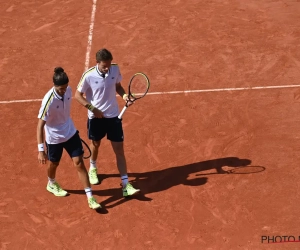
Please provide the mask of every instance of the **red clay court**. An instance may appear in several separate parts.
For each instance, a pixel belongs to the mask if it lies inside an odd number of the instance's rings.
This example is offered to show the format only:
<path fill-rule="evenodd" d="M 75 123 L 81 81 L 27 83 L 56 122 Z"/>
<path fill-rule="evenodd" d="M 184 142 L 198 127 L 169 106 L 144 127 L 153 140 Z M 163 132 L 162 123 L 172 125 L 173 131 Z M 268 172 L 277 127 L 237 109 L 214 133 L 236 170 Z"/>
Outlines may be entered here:
<path fill-rule="evenodd" d="M 0 120 L 1 189 L 0 194 L 0 249 L 131 249 L 205 249 L 209 250 L 258 249 L 300 249 L 300 242 L 272 244 L 261 237 L 299 236 L 299 218 L 300 82 L 300 5 L 300 1 L 216 0 L 125 1 L 26 0 L 2 1 L 0 11 L 0 73 L 1 77 Z M 103 140 L 98 162 L 101 184 L 93 187 L 94 195 L 104 208 L 100 214 L 88 208 L 85 194 L 70 160 L 65 153 L 57 174 L 57 180 L 72 195 L 60 199 L 46 191 L 46 167 L 37 163 L 36 126 L 40 100 L 50 87 L 54 67 L 62 66 L 69 75 L 73 94 L 85 68 L 95 65 L 95 52 L 103 47 L 110 49 L 123 74 L 123 86 L 127 89 L 128 80 L 135 72 L 142 71 L 149 76 L 151 83 L 150 93 L 126 111 L 123 117 L 126 153 L 130 179 L 143 193 L 134 199 L 123 200 L 113 152 L 108 141 Z M 82 138 L 86 140 L 86 110 L 73 99 L 72 116 Z M 236 174 L 226 174 L 225 170 L 238 170 Z M 248 169 L 263 169 L 253 173 L 246 173 Z M 121 111 L 123 103 L 119 97 Z"/>

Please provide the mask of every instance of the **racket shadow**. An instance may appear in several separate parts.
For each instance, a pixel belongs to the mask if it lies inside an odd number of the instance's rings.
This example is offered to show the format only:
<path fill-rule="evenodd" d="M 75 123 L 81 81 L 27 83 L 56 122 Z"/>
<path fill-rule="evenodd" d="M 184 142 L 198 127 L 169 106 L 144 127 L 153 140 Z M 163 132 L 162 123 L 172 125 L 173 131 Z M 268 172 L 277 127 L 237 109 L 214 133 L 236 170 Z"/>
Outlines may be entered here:
<path fill-rule="evenodd" d="M 121 187 L 103 190 L 93 190 L 93 194 L 100 196 L 109 196 L 109 198 L 101 202 L 101 205 L 107 208 L 112 208 L 132 199 L 136 199 L 142 201 L 149 201 L 153 200 L 145 195 L 160 192 L 161 192 L 178 185 L 197 186 L 205 185 L 208 180 L 208 176 L 212 174 L 228 174 L 228 171 L 223 170 L 229 167 L 233 173 L 234 168 L 240 169 L 251 165 L 251 160 L 247 159 L 241 159 L 237 157 L 225 157 L 227 158 L 222 158 L 199 162 L 186 165 L 173 167 L 165 169 L 139 173 L 130 173 L 127 175 L 131 178 L 135 178 L 131 182 L 135 187 L 140 189 L 141 193 L 129 199 L 123 199 Z M 98 176 L 102 180 L 109 178 L 120 178 L 118 174 L 102 174 Z M 74 190 L 66 190 L 69 192 L 84 194 L 84 191 Z M 265 170 L 265 167 L 260 167 L 257 173 Z M 207 170 L 210 173 L 200 173 Z"/>

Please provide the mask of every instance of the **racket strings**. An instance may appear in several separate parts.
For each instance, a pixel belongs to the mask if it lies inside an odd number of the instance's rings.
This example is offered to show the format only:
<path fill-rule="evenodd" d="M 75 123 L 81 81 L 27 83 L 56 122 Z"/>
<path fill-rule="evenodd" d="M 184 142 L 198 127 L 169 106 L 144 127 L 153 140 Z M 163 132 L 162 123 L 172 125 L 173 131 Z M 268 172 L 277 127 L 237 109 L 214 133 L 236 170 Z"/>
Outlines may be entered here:
<path fill-rule="evenodd" d="M 132 80 L 129 88 L 130 94 L 133 98 L 137 98 L 143 96 L 147 93 L 148 89 L 148 80 L 142 75 L 136 75 Z"/>

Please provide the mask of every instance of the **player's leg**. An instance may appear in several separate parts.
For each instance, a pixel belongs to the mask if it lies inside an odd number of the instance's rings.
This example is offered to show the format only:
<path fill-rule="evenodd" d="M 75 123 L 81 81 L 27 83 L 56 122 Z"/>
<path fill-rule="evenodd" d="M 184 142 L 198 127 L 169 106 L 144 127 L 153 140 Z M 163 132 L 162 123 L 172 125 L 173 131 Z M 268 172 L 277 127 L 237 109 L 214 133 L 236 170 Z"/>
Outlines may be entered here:
<path fill-rule="evenodd" d="M 83 159 L 83 150 L 82 143 L 79 136 L 78 131 L 73 137 L 63 144 L 70 157 L 72 158 L 73 162 L 74 165 L 76 169 L 80 180 L 86 193 L 88 201 L 89 207 L 93 209 L 97 209 L 101 207 L 96 201 L 92 194 L 92 190 L 90 185 L 88 173 L 85 166 Z"/>
<path fill-rule="evenodd" d="M 56 171 L 60 161 L 62 155 L 63 149 L 63 145 L 61 144 L 48 144 L 46 143 L 48 159 L 49 159 L 49 165 L 47 170 L 48 176 L 48 183 L 46 189 L 50 192 L 54 194 L 56 196 L 66 196 L 68 193 L 60 187 L 60 186 L 56 180 Z"/>
<path fill-rule="evenodd" d="M 127 176 L 127 167 L 126 160 L 124 152 L 123 142 L 121 142 L 111 141 L 111 144 L 116 157 L 117 166 L 120 174 L 122 176 Z M 128 182 L 128 178 L 121 183 L 125 186 Z"/>
<path fill-rule="evenodd" d="M 88 173 L 84 164 L 82 156 L 77 156 L 79 157 L 73 157 L 72 159 L 75 167 L 76 167 L 78 174 L 80 180 L 84 188 L 88 201 L 89 207 L 93 209 L 97 209 L 102 207 L 101 206 L 96 200 L 93 196 L 91 186 L 89 179 Z"/>
<path fill-rule="evenodd" d="M 117 166 L 120 174 L 123 188 L 123 196 L 125 197 L 130 196 L 136 194 L 141 191 L 139 189 L 135 189 L 128 181 L 127 166 L 126 159 L 124 151 L 124 146 L 123 142 L 124 138 L 122 125 L 122 121 L 116 117 L 117 118 L 113 118 L 109 119 L 109 124 L 107 133 L 107 137 L 111 142 L 112 147 L 116 157 Z"/>
<path fill-rule="evenodd" d="M 99 148 L 101 143 L 101 139 L 106 135 L 106 129 L 105 122 L 104 118 L 95 118 L 91 119 L 88 119 L 87 124 L 88 133 L 88 137 L 91 141 L 90 147 L 91 151 L 90 165 L 89 172 L 88 171 L 90 183 L 94 185 L 99 184 L 99 181 L 97 173 L 97 167 L 96 163 L 98 156 Z"/>

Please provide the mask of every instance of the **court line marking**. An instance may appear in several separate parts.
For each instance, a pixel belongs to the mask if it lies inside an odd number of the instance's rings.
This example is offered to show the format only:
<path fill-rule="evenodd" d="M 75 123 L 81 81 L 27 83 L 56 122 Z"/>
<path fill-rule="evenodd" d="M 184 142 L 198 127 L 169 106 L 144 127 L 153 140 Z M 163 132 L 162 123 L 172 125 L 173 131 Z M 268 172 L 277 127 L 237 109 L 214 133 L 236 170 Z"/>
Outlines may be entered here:
<path fill-rule="evenodd" d="M 149 95 L 160 95 L 179 94 L 187 94 L 213 92 L 235 91 L 251 90 L 255 90 L 274 89 L 291 88 L 295 88 L 300 87 L 300 85 L 279 85 L 277 86 L 263 86 L 249 87 L 229 88 L 206 89 L 194 90 L 175 91 L 155 92 L 150 92 L 146 94 Z M 28 99 L 26 100 L 16 100 L 4 101 L 0 101 L 0 104 L 19 103 L 34 102 L 42 101 L 42 99 Z"/>
<path fill-rule="evenodd" d="M 214 92 L 233 91 L 252 90 L 272 89 L 289 88 L 293 88 L 300 87 L 300 85 L 280 85 L 276 86 L 258 86 L 254 87 L 248 86 L 250 87 L 229 88 L 225 88 L 209 89 L 194 90 L 176 91 L 158 92 L 152 92 L 146 94 L 148 95 L 154 95 L 173 94 L 180 94 L 195 93 Z"/>
<path fill-rule="evenodd" d="M 85 71 L 89 68 L 90 54 L 92 45 L 93 33 L 95 20 L 96 10 L 97 0 L 93 0 L 92 10 L 91 14 L 90 29 L 89 27 L 88 43 L 86 52 L 85 67 Z"/>

